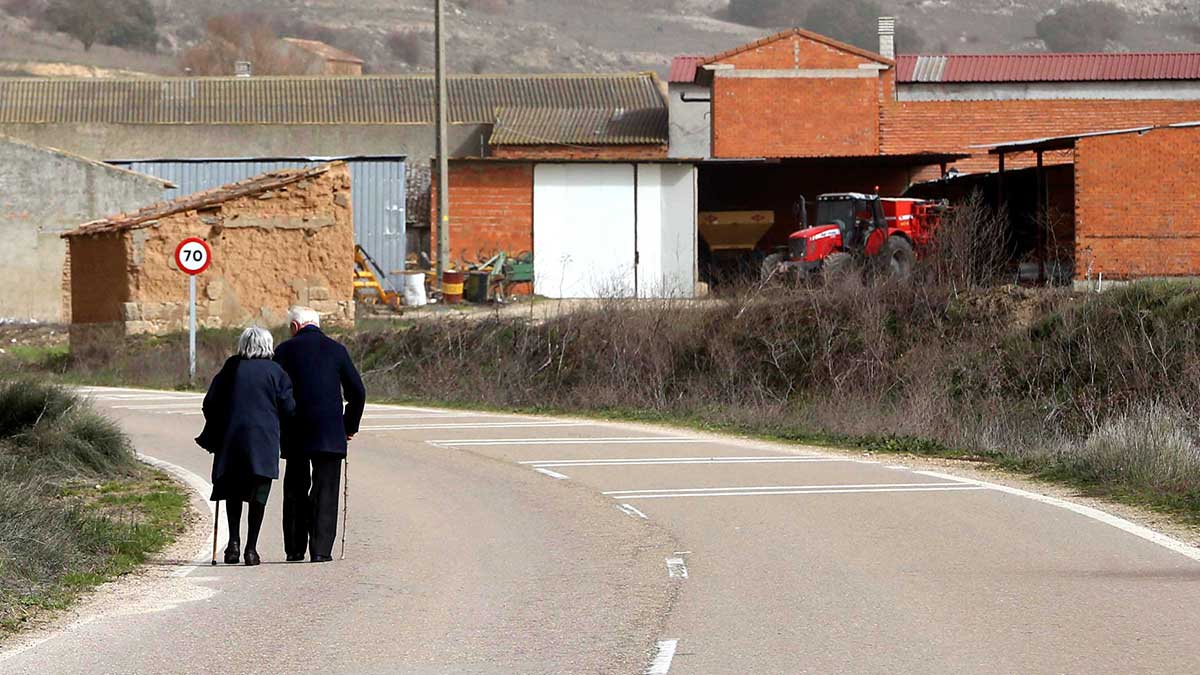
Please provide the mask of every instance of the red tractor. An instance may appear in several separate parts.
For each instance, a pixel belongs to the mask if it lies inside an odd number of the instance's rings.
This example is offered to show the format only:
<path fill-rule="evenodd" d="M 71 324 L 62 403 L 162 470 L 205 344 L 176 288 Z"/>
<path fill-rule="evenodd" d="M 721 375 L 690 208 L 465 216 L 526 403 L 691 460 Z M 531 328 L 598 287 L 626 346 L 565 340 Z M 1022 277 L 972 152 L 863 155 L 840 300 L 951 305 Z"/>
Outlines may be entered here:
<path fill-rule="evenodd" d="M 764 273 L 793 272 L 808 276 L 819 273 L 837 275 L 857 267 L 874 269 L 899 280 L 907 280 L 911 275 L 919 255 L 925 251 L 947 207 L 946 203 L 904 198 L 881 198 L 877 195 L 854 193 L 837 193 L 818 196 L 816 226 L 809 227 L 807 223 L 807 209 L 802 199 L 797 205 L 796 210 L 802 229 L 790 235 L 787 253 L 777 253 L 768 257 L 764 264 Z"/>

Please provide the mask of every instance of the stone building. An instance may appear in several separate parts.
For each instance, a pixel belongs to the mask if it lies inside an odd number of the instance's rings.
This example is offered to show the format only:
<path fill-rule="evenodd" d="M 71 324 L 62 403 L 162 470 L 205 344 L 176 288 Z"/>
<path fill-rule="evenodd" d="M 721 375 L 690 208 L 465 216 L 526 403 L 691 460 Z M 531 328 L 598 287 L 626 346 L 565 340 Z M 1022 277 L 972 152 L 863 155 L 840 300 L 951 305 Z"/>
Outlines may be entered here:
<path fill-rule="evenodd" d="M 71 317 L 69 304 L 60 292 L 66 248 L 59 235 L 82 222 L 121 210 L 130 210 L 159 201 L 170 183 L 47 147 L 42 147 L 0 136 L 0 247 L 0 318 L 22 321 L 66 322 Z"/>
<path fill-rule="evenodd" d="M 321 313 L 326 324 L 347 325 L 353 322 L 354 247 L 349 169 L 341 162 L 313 168 L 279 171 L 83 225 L 63 235 L 69 242 L 69 291 L 74 309 L 71 330 L 72 343 L 137 334 L 161 334 L 186 328 L 188 289 L 187 277 L 175 266 L 174 251 L 179 242 L 189 237 L 202 237 L 212 248 L 212 265 L 198 277 L 197 321 L 206 328 L 237 327 L 254 324 L 270 327 L 283 325 L 290 305 L 307 304 Z"/>

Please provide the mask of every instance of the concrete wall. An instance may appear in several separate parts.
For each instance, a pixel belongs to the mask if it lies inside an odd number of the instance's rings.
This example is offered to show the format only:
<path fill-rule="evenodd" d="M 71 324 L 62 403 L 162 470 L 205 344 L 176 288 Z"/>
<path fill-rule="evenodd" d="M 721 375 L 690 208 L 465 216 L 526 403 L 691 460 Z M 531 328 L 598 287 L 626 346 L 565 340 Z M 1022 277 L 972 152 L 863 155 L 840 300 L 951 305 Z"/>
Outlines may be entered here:
<path fill-rule="evenodd" d="M 67 248 L 59 234 L 84 222 L 127 210 L 132 210 L 163 199 L 164 184 L 157 180 L 49 149 L 0 138 L 0 243 L 0 318 L 57 322 L 69 320 L 70 300 L 63 295 L 64 262 Z"/>
<path fill-rule="evenodd" d="M 968 101 L 991 100 L 1051 100 L 1074 99 L 1117 100 L 1200 100 L 1200 81 L 1132 81 L 1128 82 L 1058 82 L 1036 83 L 905 83 L 897 86 L 897 96 L 899 101 L 928 101 L 949 100 Z"/>
<path fill-rule="evenodd" d="M 1096 278 L 1102 273 L 1106 279 L 1127 279 L 1145 277 L 1200 276 L 1200 212 L 1196 207 L 1200 200 L 1196 177 L 1200 172 L 1200 128 L 1154 130 L 1144 134 L 1131 134 L 1081 139 L 1076 146 L 1076 220 L 1076 279 Z"/>
<path fill-rule="evenodd" d="M 107 124 L 0 124 L 0 132 L 37 144 L 46 144 L 89 157 L 104 159 L 259 158 L 309 156 L 322 157 L 360 155 L 406 155 L 410 164 L 428 161 L 435 153 L 434 127 L 425 125 L 130 125 Z M 450 134 L 452 156 L 479 157 L 485 148 L 487 127 L 483 125 L 453 125 Z"/>
<path fill-rule="evenodd" d="M 670 147 L 669 154 L 671 158 L 698 159 L 711 159 L 712 117 L 711 90 L 705 86 L 693 84 L 670 83 L 668 101 L 670 124 Z M 684 101 L 685 97 L 691 101 Z"/>
<path fill-rule="evenodd" d="M 124 293 L 105 292 L 105 300 L 123 296 L 118 321 L 124 334 L 163 333 L 186 328 L 188 278 L 176 269 L 173 253 L 179 241 L 190 236 L 203 237 L 213 249 L 213 265 L 198 277 L 197 319 L 203 327 L 216 328 L 255 324 L 271 327 L 283 325 L 290 305 L 307 304 L 322 313 L 324 324 L 349 325 L 353 323 L 353 287 L 354 245 L 349 170 L 340 164 L 324 174 L 274 191 L 225 202 L 211 208 L 165 216 L 154 225 L 120 234 L 126 266 L 117 273 L 110 267 L 84 265 L 84 261 L 105 257 L 112 260 L 110 235 L 72 237 L 72 286 L 75 297 L 82 297 L 90 287 L 112 288 L 114 275 L 119 277 Z M 71 336 L 88 334 L 83 318 L 104 326 L 113 312 L 78 317 Z"/>

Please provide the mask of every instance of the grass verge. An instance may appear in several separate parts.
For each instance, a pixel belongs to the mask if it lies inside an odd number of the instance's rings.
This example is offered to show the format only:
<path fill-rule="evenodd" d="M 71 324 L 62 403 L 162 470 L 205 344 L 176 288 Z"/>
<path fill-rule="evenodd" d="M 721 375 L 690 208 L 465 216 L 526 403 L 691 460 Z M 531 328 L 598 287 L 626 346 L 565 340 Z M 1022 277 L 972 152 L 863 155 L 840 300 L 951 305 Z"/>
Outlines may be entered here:
<path fill-rule="evenodd" d="M 113 423 L 95 414 L 79 399 L 59 387 L 28 381 L 0 382 L 0 639 L 8 637 L 55 611 L 69 606 L 80 594 L 132 570 L 171 543 L 184 526 L 189 502 L 185 489 L 165 475 L 138 464 L 126 438 Z"/>

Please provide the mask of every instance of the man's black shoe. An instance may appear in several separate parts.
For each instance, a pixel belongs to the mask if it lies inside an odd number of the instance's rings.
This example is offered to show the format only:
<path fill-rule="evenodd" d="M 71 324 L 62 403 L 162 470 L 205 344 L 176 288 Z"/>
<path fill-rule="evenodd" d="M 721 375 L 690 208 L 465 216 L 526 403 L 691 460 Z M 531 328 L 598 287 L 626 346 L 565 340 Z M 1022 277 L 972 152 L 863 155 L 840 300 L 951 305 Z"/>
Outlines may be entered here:
<path fill-rule="evenodd" d="M 241 555 L 240 552 L 240 541 L 236 540 L 231 540 L 228 544 L 224 552 L 224 560 L 225 564 L 234 565 L 239 564 Z"/>
<path fill-rule="evenodd" d="M 289 554 L 285 557 L 287 562 L 296 562 L 303 561 L 305 557 L 304 554 L 300 554 L 296 555 Z"/>
<path fill-rule="evenodd" d="M 332 557 L 323 555 L 315 555 L 311 557 L 311 562 L 316 563 L 328 562 L 332 561 Z"/>
<path fill-rule="evenodd" d="M 261 563 L 261 559 L 258 553 L 253 549 L 247 549 L 244 558 L 246 566 L 256 566 Z"/>

